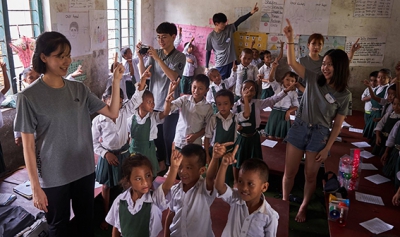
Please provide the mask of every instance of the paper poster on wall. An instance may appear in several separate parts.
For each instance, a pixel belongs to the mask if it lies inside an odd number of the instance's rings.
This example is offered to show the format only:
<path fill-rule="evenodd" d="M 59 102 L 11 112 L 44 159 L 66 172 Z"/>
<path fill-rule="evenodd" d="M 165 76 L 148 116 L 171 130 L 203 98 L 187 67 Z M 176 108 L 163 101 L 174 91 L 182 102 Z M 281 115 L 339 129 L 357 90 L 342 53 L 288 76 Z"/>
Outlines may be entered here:
<path fill-rule="evenodd" d="M 287 49 L 286 38 L 283 34 L 270 33 L 268 36 L 267 50 L 270 51 L 273 57 L 277 57 L 280 53 L 280 49 L 281 45 L 280 42 L 285 42 L 285 43 L 283 47 L 283 56 L 286 56 L 287 54 Z M 295 52 L 296 59 L 298 57 L 299 53 L 299 35 L 296 35 L 293 40 L 294 44 Z"/>
<path fill-rule="evenodd" d="M 57 23 L 58 21 L 57 27 L 59 32 L 65 35 L 70 42 L 72 47 L 71 52 L 72 57 L 82 56 L 91 53 L 90 49 L 89 22 L 89 13 L 68 13 L 62 12 L 64 13 L 57 13 Z"/>
<path fill-rule="evenodd" d="M 324 55 L 328 50 L 333 49 L 338 49 L 345 50 L 346 38 L 345 36 L 324 36 L 324 45 L 320 54 L 320 55 Z M 308 46 L 308 41 L 309 35 L 300 35 L 299 40 L 299 49 L 300 57 L 303 57 L 309 54 Z"/>
<path fill-rule="evenodd" d="M 233 36 L 234 39 L 235 51 L 238 59 L 240 56 L 241 51 L 245 48 L 251 48 L 252 43 L 253 39 L 255 42 L 254 46 L 252 47 L 257 49 L 260 51 L 265 50 L 267 46 L 268 36 L 266 33 L 246 32 L 236 31 Z"/>
<path fill-rule="evenodd" d="M 251 13 L 252 8 L 248 7 L 236 7 L 234 8 L 235 12 L 235 21 L 242 16 L 248 14 L 250 11 Z M 246 30 L 250 29 L 250 22 L 251 21 L 247 20 L 243 22 L 239 25 L 239 26 L 237 30 Z"/>
<path fill-rule="evenodd" d="M 193 54 L 196 56 L 197 60 L 199 66 L 205 66 L 206 56 L 206 52 L 205 47 L 208 35 L 213 29 L 214 28 L 206 27 L 202 27 L 190 25 L 184 25 L 179 24 L 180 27 L 182 27 L 182 41 L 178 48 L 179 51 L 183 51 L 184 45 L 185 43 L 190 41 L 193 36 L 195 39 L 193 43 L 194 47 L 195 46 Z M 215 65 L 215 56 L 213 52 L 213 50 L 210 59 L 210 64 Z"/>
<path fill-rule="evenodd" d="M 290 0 L 286 1 L 284 9 L 284 15 L 283 19 L 289 19 L 294 30 L 295 34 L 305 34 L 320 33 L 327 36 L 328 30 L 329 20 L 331 4 L 331 0 Z M 286 21 L 283 26 L 286 26 Z"/>
<path fill-rule="evenodd" d="M 393 4 L 393 0 L 356 0 L 355 3 L 354 13 L 353 16 L 356 17 L 367 17 L 386 18 L 390 18 L 391 16 L 392 8 Z"/>
<path fill-rule="evenodd" d="M 107 27 L 106 29 L 107 23 L 107 11 L 103 10 L 91 10 L 90 12 L 89 10 L 90 28 L 91 50 L 91 51 L 95 50 L 106 49 L 107 47 Z"/>
<path fill-rule="evenodd" d="M 357 41 L 358 38 L 360 38 L 359 43 L 361 44 L 361 48 L 355 52 L 353 59 L 350 66 L 383 66 L 384 52 L 386 43 L 386 39 L 383 37 L 346 37 L 346 47 L 344 51 L 349 52 L 353 43 Z"/>
<path fill-rule="evenodd" d="M 69 0 L 69 11 L 72 12 L 85 12 L 90 10 L 94 10 L 95 8 L 95 0 Z"/>
<path fill-rule="evenodd" d="M 282 31 L 283 16 L 284 6 L 285 1 L 283 0 L 277 0 L 273 1 L 263 1 L 260 7 L 260 16 L 261 14 L 259 29 L 260 32 L 279 33 L 283 32 Z"/>

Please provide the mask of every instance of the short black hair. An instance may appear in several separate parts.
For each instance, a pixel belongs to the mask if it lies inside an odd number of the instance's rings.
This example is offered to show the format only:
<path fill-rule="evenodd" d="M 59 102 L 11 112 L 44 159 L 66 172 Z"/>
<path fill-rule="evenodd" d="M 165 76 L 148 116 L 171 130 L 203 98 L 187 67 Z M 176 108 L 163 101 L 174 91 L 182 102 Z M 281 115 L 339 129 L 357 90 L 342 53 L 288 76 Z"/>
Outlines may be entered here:
<path fill-rule="evenodd" d="M 147 157 L 143 155 L 138 153 L 134 153 L 128 158 L 123 161 L 122 168 L 122 179 L 120 183 L 122 186 L 127 188 L 129 185 L 131 173 L 134 167 L 147 166 L 152 172 L 152 165 L 150 161 Z M 157 174 L 151 174 L 154 176 Z"/>
<path fill-rule="evenodd" d="M 378 71 L 381 72 L 385 74 L 386 74 L 387 77 L 391 78 L 392 77 L 391 74 L 391 70 L 386 68 L 383 68 Z"/>
<path fill-rule="evenodd" d="M 172 36 L 173 35 L 177 35 L 177 29 L 175 24 L 168 22 L 163 22 L 156 28 L 156 32 L 159 34 L 168 34 Z"/>
<path fill-rule="evenodd" d="M 181 150 L 181 154 L 186 157 L 190 157 L 195 156 L 198 158 L 198 163 L 200 167 L 204 167 L 206 164 L 206 153 L 204 149 L 201 145 L 195 144 L 186 144 Z"/>
<path fill-rule="evenodd" d="M 198 75 L 194 76 L 192 83 L 195 81 L 198 82 L 202 83 L 207 87 L 205 88 L 209 88 L 210 82 L 209 78 L 204 74 L 196 74 Z"/>
<path fill-rule="evenodd" d="M 242 91 L 243 88 L 246 83 L 252 83 L 254 88 L 257 93 L 258 89 L 258 83 L 257 85 L 256 81 L 248 79 L 248 80 L 243 81 L 241 87 L 240 91 Z"/>
<path fill-rule="evenodd" d="M 149 96 L 154 97 L 153 93 L 151 91 L 147 90 L 146 89 L 143 93 L 142 97 L 143 99 Z"/>
<path fill-rule="evenodd" d="M 396 91 L 396 84 L 392 84 L 394 85 L 389 86 L 387 90 L 391 90 Z"/>
<path fill-rule="evenodd" d="M 218 97 L 222 96 L 225 96 L 229 98 L 231 105 L 235 104 L 234 103 L 234 96 L 233 92 L 227 89 L 223 89 L 219 90 L 215 95 L 215 99 L 214 97 L 215 101 Z"/>
<path fill-rule="evenodd" d="M 281 82 L 283 82 L 284 78 L 287 76 L 295 78 L 296 83 L 298 80 L 298 76 L 295 72 L 291 71 L 287 71 L 281 79 Z"/>
<path fill-rule="evenodd" d="M 243 54 L 248 54 L 252 55 L 253 53 L 252 49 L 248 48 L 243 48 L 241 53 L 241 57 Z"/>
<path fill-rule="evenodd" d="M 375 71 L 371 72 L 369 76 L 371 77 L 375 77 L 375 79 L 378 75 L 378 71 Z"/>
<path fill-rule="evenodd" d="M 112 86 L 109 86 L 105 91 L 102 96 L 102 99 L 105 100 L 109 98 L 110 96 L 111 98 L 112 90 Z M 120 87 L 120 98 L 124 99 L 124 96 L 123 91 Z"/>
<path fill-rule="evenodd" d="M 213 22 L 214 24 L 219 23 L 225 23 L 227 22 L 227 18 L 225 14 L 223 13 L 217 13 L 213 15 Z"/>
<path fill-rule="evenodd" d="M 241 171 L 244 172 L 258 172 L 259 174 L 260 179 L 265 183 L 266 182 L 268 182 L 269 176 L 269 168 L 268 166 L 263 160 L 255 158 L 251 158 L 244 161 L 240 168 Z"/>

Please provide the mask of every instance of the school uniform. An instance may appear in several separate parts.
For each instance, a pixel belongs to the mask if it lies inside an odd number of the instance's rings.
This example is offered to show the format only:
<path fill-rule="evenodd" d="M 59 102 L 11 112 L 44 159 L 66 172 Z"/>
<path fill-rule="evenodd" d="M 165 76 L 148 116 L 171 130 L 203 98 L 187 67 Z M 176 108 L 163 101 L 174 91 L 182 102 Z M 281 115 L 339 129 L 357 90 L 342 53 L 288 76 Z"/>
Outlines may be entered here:
<path fill-rule="evenodd" d="M 299 103 L 297 98 L 298 96 L 296 91 L 288 91 L 288 95 L 274 105 L 267 122 L 265 129 L 267 135 L 281 138 L 285 138 L 291 126 L 290 119 L 286 122 L 285 117 L 287 110 L 291 107 L 299 107 Z M 284 87 L 275 81 L 270 83 L 276 87 L 280 88 L 274 91 L 276 94 L 285 89 Z"/>
<path fill-rule="evenodd" d="M 154 141 L 157 137 L 158 130 L 156 125 L 164 123 L 164 119 L 160 119 L 161 112 L 153 112 L 147 113 L 142 119 L 137 108 L 133 113 L 133 114 L 128 120 L 128 129 L 130 134 L 131 142 L 130 140 L 129 153 L 132 154 L 139 153 L 147 157 L 150 161 L 152 165 L 152 170 L 154 178 L 159 170 L 159 166 L 156 154 L 156 149 Z"/>
<path fill-rule="evenodd" d="M 371 109 L 371 113 L 369 119 L 366 123 L 363 132 L 363 136 L 368 138 L 370 139 L 373 137 L 374 133 L 374 129 L 377 123 L 372 120 L 376 118 L 381 118 L 382 106 L 380 103 L 372 99 L 371 100 L 372 107 Z M 388 85 L 378 85 L 374 90 L 374 94 L 379 97 L 384 99 L 387 92 Z"/>
<path fill-rule="evenodd" d="M 216 93 L 222 89 L 229 89 L 235 85 L 237 77 L 237 73 L 233 71 L 230 77 L 224 80 L 221 80 L 221 83 L 218 85 L 213 82 L 210 83 L 209 89 L 206 95 L 206 101 L 212 105 L 214 113 L 217 113 L 218 111 L 217 107 L 215 103 L 215 99 Z"/>
<path fill-rule="evenodd" d="M 4 172 L 6 169 L 6 167 L 4 161 L 2 149 L 1 144 L 0 142 L 0 173 Z M 1 102 L 5 100 L 5 96 L 0 91 L 0 105 L 1 103 Z M 0 112 L 0 129 L 3 125 L 3 119 L 1 111 Z"/>
<path fill-rule="evenodd" d="M 175 213 L 174 217 L 170 226 L 169 227 L 171 237 L 187 237 L 191 236 L 202 237 L 213 237 L 214 235 L 211 224 L 210 207 L 214 200 L 217 192 L 215 188 L 211 191 L 207 190 L 206 185 L 206 181 L 204 178 L 200 177 L 196 184 L 186 192 L 183 191 L 183 185 L 181 182 L 173 186 L 170 191 L 171 199 L 169 206 L 170 210 Z"/>
<path fill-rule="evenodd" d="M 242 85 L 245 80 L 250 80 L 257 81 L 258 69 L 256 66 L 250 64 L 246 67 L 241 64 L 237 66 L 237 77 L 235 90 L 235 94 L 237 97 L 241 97 L 241 89 Z"/>
<path fill-rule="evenodd" d="M 263 61 L 259 58 L 257 59 L 253 59 L 251 63 L 250 64 L 257 67 L 257 69 L 262 62 Z"/>
<path fill-rule="evenodd" d="M 257 210 L 252 213 L 249 213 L 248 208 L 245 201 L 241 199 L 239 191 L 236 189 L 232 189 L 226 184 L 227 189 L 225 193 L 217 196 L 222 199 L 230 205 L 230 211 L 228 217 L 227 223 L 225 227 L 221 236 L 224 237 L 238 236 L 267 237 L 275 237 L 277 233 L 279 215 L 270 205 L 265 199 L 263 193 L 260 198 L 263 202 L 261 206 Z"/>
<path fill-rule="evenodd" d="M 193 77 L 195 73 L 195 70 L 198 66 L 196 56 L 187 52 L 188 49 L 190 45 L 189 42 L 185 47 L 183 51 L 183 55 L 184 53 L 186 57 L 186 59 L 191 59 L 194 63 L 190 63 L 186 62 L 183 72 L 183 74 L 180 83 L 180 92 L 183 94 L 192 94 L 191 91 L 191 86 Z"/>
<path fill-rule="evenodd" d="M 365 125 L 369 119 L 371 112 L 372 107 L 371 100 L 369 101 L 365 101 L 364 110 L 365 114 L 364 112 L 364 117 Z M 370 97 L 369 88 L 366 88 L 363 93 L 361 97 L 362 101 L 365 97 Z M 372 88 L 373 90 L 375 89 L 373 88 Z"/>
<path fill-rule="evenodd" d="M 239 146 L 238 150 L 235 156 L 237 163 L 235 164 L 238 169 L 241 165 L 246 159 L 255 158 L 262 159 L 260 135 L 257 130 L 261 123 L 260 110 L 261 110 L 267 107 L 272 107 L 276 103 L 286 96 L 286 93 L 283 91 L 278 94 L 269 98 L 262 100 L 256 99 L 252 99 L 249 104 L 251 113 L 249 118 L 240 118 L 239 123 L 241 130 L 237 131 L 238 135 L 235 144 L 238 144 Z M 241 113 L 244 109 L 244 104 L 240 99 L 233 105 L 233 113 Z"/>
<path fill-rule="evenodd" d="M 392 150 L 390 154 L 389 153 L 386 162 L 386 164 L 384 165 L 382 170 L 384 175 L 390 178 L 393 178 L 400 169 L 400 150 L 399 152 L 400 144 L 400 134 L 399 130 L 400 122 L 399 120 L 393 127 L 389 134 L 389 135 L 386 142 L 386 147 L 392 147 Z M 394 178 L 395 182 L 395 186 L 396 190 L 398 189 L 400 185 L 400 181 L 396 178 Z"/>
<path fill-rule="evenodd" d="M 123 75 L 126 91 L 127 98 L 130 99 L 134 93 L 136 88 L 135 87 L 135 83 L 140 80 L 140 76 L 138 67 L 137 66 L 138 62 L 139 64 L 139 60 L 137 57 L 133 57 L 135 58 L 132 58 L 132 66 L 134 71 L 134 75 L 132 76 L 130 73 L 129 65 L 128 61 L 123 58 L 122 59 L 122 63 L 124 66 L 125 70 Z"/>
<path fill-rule="evenodd" d="M 381 120 L 377 123 L 377 125 L 374 130 L 374 132 L 376 131 L 380 131 L 381 145 L 377 145 L 374 143 L 375 144 L 371 153 L 377 156 L 382 156 L 385 151 L 386 147 L 385 144 L 388 136 L 393 127 L 396 123 L 396 122 L 400 120 L 400 114 L 397 114 L 393 112 L 392 113 L 384 115 Z"/>
<path fill-rule="evenodd" d="M 264 99 L 273 96 L 275 93 L 275 89 L 272 87 L 270 82 L 262 82 L 262 86 L 261 99 Z M 264 64 L 258 71 L 259 74 L 264 75 L 264 78 L 262 79 L 269 79 L 269 76 L 272 69 L 271 66 Z"/>
<path fill-rule="evenodd" d="M 107 223 L 118 229 L 122 236 L 127 237 L 156 237 L 161 231 L 163 227 L 162 224 L 162 211 L 168 207 L 168 201 L 165 196 L 161 185 L 155 190 L 142 195 L 143 196 L 134 202 L 131 196 L 131 188 L 130 188 L 118 196 L 113 203 L 105 219 Z"/>

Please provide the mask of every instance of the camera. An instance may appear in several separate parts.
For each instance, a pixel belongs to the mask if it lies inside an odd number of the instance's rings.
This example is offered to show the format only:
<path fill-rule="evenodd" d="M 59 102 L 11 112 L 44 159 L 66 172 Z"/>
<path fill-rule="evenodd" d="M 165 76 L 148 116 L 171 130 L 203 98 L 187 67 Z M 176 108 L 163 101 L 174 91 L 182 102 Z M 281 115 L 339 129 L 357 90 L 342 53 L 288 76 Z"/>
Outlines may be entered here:
<path fill-rule="evenodd" d="M 147 53 L 150 48 L 150 46 L 142 44 L 139 50 L 139 53 L 142 55 L 148 54 Z"/>

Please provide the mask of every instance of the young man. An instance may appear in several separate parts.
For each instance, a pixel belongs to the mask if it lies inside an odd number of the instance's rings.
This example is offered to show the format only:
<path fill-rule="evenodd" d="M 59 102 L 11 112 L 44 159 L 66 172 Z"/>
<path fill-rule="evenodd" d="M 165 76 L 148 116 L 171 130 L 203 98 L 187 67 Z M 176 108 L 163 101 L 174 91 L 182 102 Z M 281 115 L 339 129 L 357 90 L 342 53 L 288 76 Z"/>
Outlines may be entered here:
<path fill-rule="evenodd" d="M 145 63 L 142 57 L 144 56 L 137 52 L 139 60 L 139 67 L 140 73 L 143 73 L 148 66 L 152 64 L 151 71 L 150 86 L 149 90 L 154 94 L 155 111 L 163 111 L 163 106 L 168 93 L 170 83 L 176 83 L 177 79 L 182 75 L 186 60 L 186 58 L 184 54 L 175 49 L 174 43 L 177 33 L 177 29 L 174 24 L 167 22 L 163 22 L 156 28 L 157 35 L 157 39 L 160 49 L 154 49 L 152 46 L 148 51 L 148 59 Z M 162 124 L 158 125 L 158 135 L 155 141 L 157 149 L 157 156 L 160 161 L 163 161 L 165 157 L 171 157 L 171 151 L 172 143 L 174 138 L 176 125 L 179 117 L 179 113 L 172 113 L 171 115 L 165 118 L 164 125 Z M 179 95 L 177 88 L 173 97 L 178 99 Z M 162 162 L 160 164 L 160 170 L 165 169 L 165 164 Z M 138 51 L 141 46 L 141 41 L 136 46 Z"/>
<path fill-rule="evenodd" d="M 225 14 L 221 13 L 217 13 L 213 15 L 213 20 L 215 27 L 213 31 L 208 35 L 206 45 L 206 71 L 208 71 L 210 57 L 211 55 L 211 50 L 214 50 L 215 56 L 215 66 L 220 72 L 222 79 L 229 77 L 232 67 L 233 62 L 236 60 L 235 50 L 234 49 L 233 34 L 237 29 L 238 26 L 252 15 L 259 10 L 256 3 L 252 11 L 236 20 L 233 24 L 227 24 L 227 18 Z"/>

